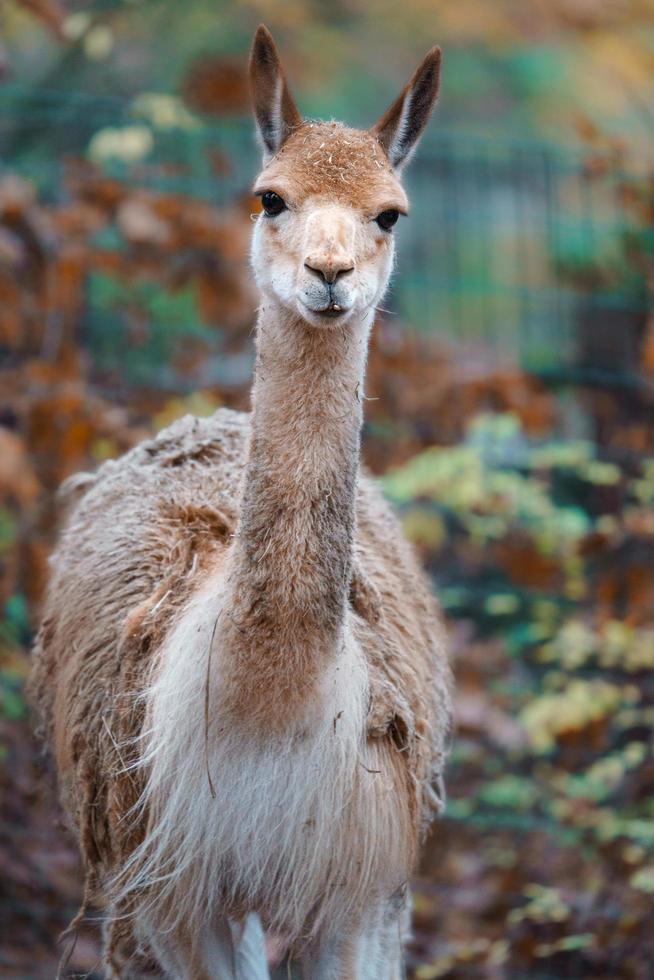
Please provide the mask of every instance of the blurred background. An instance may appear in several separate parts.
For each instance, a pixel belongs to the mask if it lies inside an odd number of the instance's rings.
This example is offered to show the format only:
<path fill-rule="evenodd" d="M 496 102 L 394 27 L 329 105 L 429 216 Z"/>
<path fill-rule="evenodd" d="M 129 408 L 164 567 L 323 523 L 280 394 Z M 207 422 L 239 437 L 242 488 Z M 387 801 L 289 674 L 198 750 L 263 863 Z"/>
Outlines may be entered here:
<path fill-rule="evenodd" d="M 35 747 L 22 690 L 55 528 L 54 490 L 65 476 L 118 454 L 182 414 L 248 406 L 255 297 L 247 265 L 252 181 L 259 163 L 247 106 L 246 56 L 253 29 L 261 19 L 274 31 L 303 111 L 368 126 L 381 114 L 429 45 L 439 41 L 445 53 L 440 106 L 407 178 L 414 209 L 399 231 L 399 267 L 375 332 L 369 371 L 365 454 L 423 556 L 448 617 L 457 683 L 457 731 L 449 764 L 447 813 L 434 830 L 416 881 L 411 978 L 651 978 L 654 974 L 654 757 L 654 51 L 654 2 L 646 0 L 283 0 L 3 0 L 0 13 L 0 786 L 4 814 L 0 834 L 1 976 L 21 980 L 53 978 L 60 954 L 55 938 L 78 907 L 81 879 L 74 845 L 63 828 L 51 783 Z M 98 940 L 92 924 L 82 930 L 64 974 L 98 973 Z"/>

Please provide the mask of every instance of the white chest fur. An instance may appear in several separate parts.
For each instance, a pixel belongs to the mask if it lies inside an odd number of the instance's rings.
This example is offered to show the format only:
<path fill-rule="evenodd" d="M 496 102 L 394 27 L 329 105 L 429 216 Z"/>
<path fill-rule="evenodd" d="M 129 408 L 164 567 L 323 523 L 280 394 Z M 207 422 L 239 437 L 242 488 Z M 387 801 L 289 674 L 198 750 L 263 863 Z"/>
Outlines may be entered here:
<path fill-rule="evenodd" d="M 379 883 L 391 893 L 403 880 L 401 854 L 394 855 L 393 840 L 402 839 L 401 828 L 387 825 L 394 808 L 388 806 L 388 794 L 394 792 L 392 767 L 385 768 L 385 753 L 365 745 L 367 678 L 364 658 L 356 642 L 348 636 L 324 678 L 322 700 L 294 729 L 279 734 L 247 734 L 237 725 L 222 724 L 220 705 L 221 650 L 216 624 L 216 589 L 208 587 L 192 601 L 166 639 L 156 679 L 147 694 L 148 716 L 142 758 L 149 775 L 143 802 L 149 813 L 149 835 L 123 872 L 122 882 L 132 894 L 146 886 L 170 919 L 200 921 L 219 914 L 222 906 L 256 910 L 270 928 L 298 937 L 310 929 L 336 928 Z M 208 654 L 213 634 L 211 687 L 206 716 Z"/>

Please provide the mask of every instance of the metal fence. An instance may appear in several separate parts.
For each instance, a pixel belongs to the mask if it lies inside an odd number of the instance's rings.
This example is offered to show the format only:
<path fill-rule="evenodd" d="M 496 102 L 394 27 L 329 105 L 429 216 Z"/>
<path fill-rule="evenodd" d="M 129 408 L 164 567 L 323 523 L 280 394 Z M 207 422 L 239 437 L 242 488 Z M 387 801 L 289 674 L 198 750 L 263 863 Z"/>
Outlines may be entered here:
<path fill-rule="evenodd" d="M 542 374 L 575 376 L 623 384 L 643 384 L 639 371 L 640 352 L 652 303 L 639 257 L 649 232 L 632 208 L 635 179 L 607 159 L 594 159 L 592 167 L 582 152 L 534 143 L 485 142 L 458 135 L 439 134 L 434 128 L 407 174 L 413 212 L 400 228 L 400 261 L 387 306 L 417 330 L 435 332 L 446 342 L 476 346 Z M 0 90 L 0 166 L 33 179 L 42 195 L 55 198 L 65 192 L 62 171 L 67 155 L 87 153 L 90 142 L 102 129 L 139 125 L 151 128 L 153 149 L 146 159 L 134 164 L 109 159 L 106 164 L 113 174 L 129 182 L 226 203 L 248 188 L 258 162 L 250 120 L 239 119 L 184 129 L 160 129 L 120 101 L 67 93 L 32 93 L 6 87 Z M 217 154 L 224 164 L 219 178 L 214 170 Z"/>
<path fill-rule="evenodd" d="M 605 159 L 589 164 L 580 153 L 546 145 L 487 143 L 459 138 L 440 137 L 432 140 L 415 162 L 410 179 L 415 208 L 406 235 L 403 269 L 397 289 L 399 304 L 408 319 L 462 342 L 484 345 L 519 359 L 526 368 L 542 373 L 578 370 L 625 380 L 638 374 L 639 354 L 651 301 L 632 253 L 646 233 L 629 207 L 629 191 L 635 180 Z"/>

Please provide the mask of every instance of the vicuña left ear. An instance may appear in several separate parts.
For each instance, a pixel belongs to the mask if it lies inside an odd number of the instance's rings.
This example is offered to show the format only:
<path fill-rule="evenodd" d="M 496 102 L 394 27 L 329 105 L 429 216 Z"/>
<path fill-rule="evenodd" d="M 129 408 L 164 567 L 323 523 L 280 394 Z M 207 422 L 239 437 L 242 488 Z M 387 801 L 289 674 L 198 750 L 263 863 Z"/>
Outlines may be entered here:
<path fill-rule="evenodd" d="M 253 106 L 259 134 L 264 148 L 264 156 L 268 158 L 276 153 L 293 130 L 302 124 L 302 118 L 288 87 L 272 35 L 264 25 L 260 25 L 256 32 L 251 50 L 249 67 Z"/>
<path fill-rule="evenodd" d="M 398 98 L 372 129 L 384 149 L 391 164 L 395 169 L 401 169 L 408 161 L 417 144 L 430 116 L 438 95 L 441 58 L 441 49 L 435 46 L 427 54 Z"/>

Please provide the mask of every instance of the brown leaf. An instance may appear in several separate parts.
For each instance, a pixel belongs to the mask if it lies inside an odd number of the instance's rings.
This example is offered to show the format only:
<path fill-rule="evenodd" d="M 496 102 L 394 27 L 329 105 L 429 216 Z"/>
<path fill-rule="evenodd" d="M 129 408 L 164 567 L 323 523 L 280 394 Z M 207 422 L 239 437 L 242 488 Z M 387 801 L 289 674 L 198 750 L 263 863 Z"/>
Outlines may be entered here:
<path fill-rule="evenodd" d="M 182 90 L 183 98 L 190 108 L 206 114 L 218 116 L 241 113 L 249 109 L 249 90 L 244 59 L 233 59 L 212 55 L 204 55 L 192 63 L 183 82 Z"/>
<path fill-rule="evenodd" d="M 14 220 L 22 215 L 31 208 L 35 201 L 35 191 L 33 185 L 15 174 L 8 174 L 0 179 L 0 217 L 4 220 Z"/>
<path fill-rule="evenodd" d="M 20 5 L 27 9 L 36 17 L 47 26 L 56 38 L 62 41 L 66 39 L 64 31 L 64 24 L 67 18 L 67 12 L 63 4 L 56 0 L 16 0 Z"/>
<path fill-rule="evenodd" d="M 546 590 L 554 589 L 559 581 L 561 576 L 559 565 L 556 559 L 542 554 L 536 548 L 533 541 L 526 536 L 510 535 L 500 542 L 496 549 L 496 555 L 498 566 L 505 570 L 510 579 L 515 583 L 524 587 Z"/>
<path fill-rule="evenodd" d="M 34 502 L 40 490 L 39 483 L 31 463 L 24 443 L 19 435 L 0 425 L 0 495 L 14 498 L 23 507 L 27 507 Z"/>

